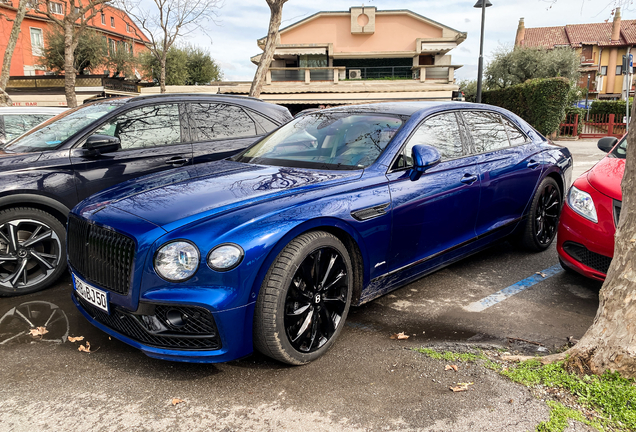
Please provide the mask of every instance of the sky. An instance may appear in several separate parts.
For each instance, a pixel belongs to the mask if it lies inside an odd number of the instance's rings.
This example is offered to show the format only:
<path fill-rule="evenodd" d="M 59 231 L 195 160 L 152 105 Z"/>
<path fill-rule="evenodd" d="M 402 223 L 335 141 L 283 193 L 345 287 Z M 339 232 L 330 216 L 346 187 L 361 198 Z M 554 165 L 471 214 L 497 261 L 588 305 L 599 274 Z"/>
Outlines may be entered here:
<path fill-rule="evenodd" d="M 379 10 L 407 9 L 450 27 L 468 34 L 467 40 L 448 54 L 453 56 L 453 64 L 465 65 L 456 72 L 456 79 L 476 79 L 479 53 L 481 10 L 473 7 L 477 0 L 399 0 L 368 0 L 362 1 L 324 0 L 290 0 L 284 5 L 281 29 L 320 11 L 348 11 L 351 6 L 375 6 Z M 224 5 L 218 11 L 217 23 L 205 24 L 205 32 L 193 32 L 185 42 L 195 44 L 209 51 L 214 59 L 220 64 L 226 81 L 251 81 L 256 67 L 250 62 L 250 57 L 262 51 L 256 45 L 256 39 L 266 36 L 269 20 L 269 9 L 265 0 L 224 0 Z M 486 9 L 484 49 L 484 64 L 488 63 L 495 49 L 513 46 L 519 18 L 525 18 L 525 28 L 601 22 L 611 18 L 615 0 L 490 0 L 493 6 Z M 622 8 L 622 19 L 636 19 L 636 9 L 626 10 Z"/>

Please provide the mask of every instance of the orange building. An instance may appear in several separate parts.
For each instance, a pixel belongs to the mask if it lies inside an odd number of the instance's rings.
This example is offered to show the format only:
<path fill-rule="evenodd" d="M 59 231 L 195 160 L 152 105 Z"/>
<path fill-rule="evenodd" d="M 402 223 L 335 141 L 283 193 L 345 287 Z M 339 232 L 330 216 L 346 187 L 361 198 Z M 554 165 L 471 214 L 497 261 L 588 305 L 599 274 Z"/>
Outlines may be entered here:
<path fill-rule="evenodd" d="M 55 30 L 56 25 L 44 15 L 31 9 L 27 13 L 21 25 L 21 29 L 11 62 L 10 77 L 41 75 L 48 74 L 46 68 L 40 65 L 40 56 L 45 45 L 47 33 Z M 147 49 L 148 39 L 124 11 L 109 5 L 98 5 L 99 12 L 87 23 L 89 28 L 95 30 L 108 40 L 110 50 L 122 48 L 137 53 Z M 6 19 L 0 19 L 0 60 L 4 56 L 13 22 Z M 70 11 L 74 3 L 67 0 L 57 0 L 50 2 L 51 12 L 61 18 Z M 0 14 L 4 15 L 11 20 L 15 18 L 19 0 L 0 0 Z M 99 74 L 106 74 L 110 71 L 104 69 L 92 71 Z M 82 4 L 86 4 L 86 0 L 79 0 Z M 39 4 L 39 8 L 46 7 Z"/>

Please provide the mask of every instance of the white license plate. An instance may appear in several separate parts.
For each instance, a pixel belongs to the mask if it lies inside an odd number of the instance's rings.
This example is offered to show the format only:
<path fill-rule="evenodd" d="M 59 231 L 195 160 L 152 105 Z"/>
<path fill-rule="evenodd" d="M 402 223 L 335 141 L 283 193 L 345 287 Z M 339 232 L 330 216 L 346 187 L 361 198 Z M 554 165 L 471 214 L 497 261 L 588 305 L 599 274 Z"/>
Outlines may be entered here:
<path fill-rule="evenodd" d="M 83 281 L 79 278 L 73 274 L 73 280 L 76 293 L 80 296 L 86 301 L 92 305 L 108 313 L 109 311 L 108 292 L 103 291 L 90 285 Z"/>

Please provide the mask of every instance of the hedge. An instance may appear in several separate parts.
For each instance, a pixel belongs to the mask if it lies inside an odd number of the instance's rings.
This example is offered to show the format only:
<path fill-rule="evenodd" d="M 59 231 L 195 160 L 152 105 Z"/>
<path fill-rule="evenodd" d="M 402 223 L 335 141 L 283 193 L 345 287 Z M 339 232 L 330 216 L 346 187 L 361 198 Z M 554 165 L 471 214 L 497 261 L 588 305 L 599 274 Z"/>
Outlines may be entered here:
<path fill-rule="evenodd" d="M 626 113 L 626 106 L 625 101 L 621 100 L 615 101 L 600 101 L 596 100 L 591 103 L 590 110 L 590 114 L 613 114 L 620 116 L 620 120 Z"/>
<path fill-rule="evenodd" d="M 570 87 L 569 81 L 561 77 L 556 78 L 538 79 L 529 80 L 524 83 L 498 90 L 483 91 L 482 102 L 489 104 L 499 106 L 515 113 L 528 122 L 542 134 L 547 135 L 559 130 L 559 126 L 565 115 L 565 110 L 567 103 L 567 98 Z"/>

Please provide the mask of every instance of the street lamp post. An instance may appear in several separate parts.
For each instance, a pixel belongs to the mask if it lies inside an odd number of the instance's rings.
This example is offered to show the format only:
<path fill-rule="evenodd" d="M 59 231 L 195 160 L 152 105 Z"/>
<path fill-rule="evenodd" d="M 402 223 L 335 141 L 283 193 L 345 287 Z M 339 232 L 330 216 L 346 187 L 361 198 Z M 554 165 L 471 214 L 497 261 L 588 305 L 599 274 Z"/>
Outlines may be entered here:
<path fill-rule="evenodd" d="M 485 12 L 485 8 L 493 5 L 489 0 L 478 0 L 474 7 L 477 8 L 481 8 L 482 12 L 481 23 L 480 52 L 479 57 L 478 71 L 477 88 L 476 102 L 481 104 L 482 85 L 483 63 L 483 54 L 484 34 Z"/>

